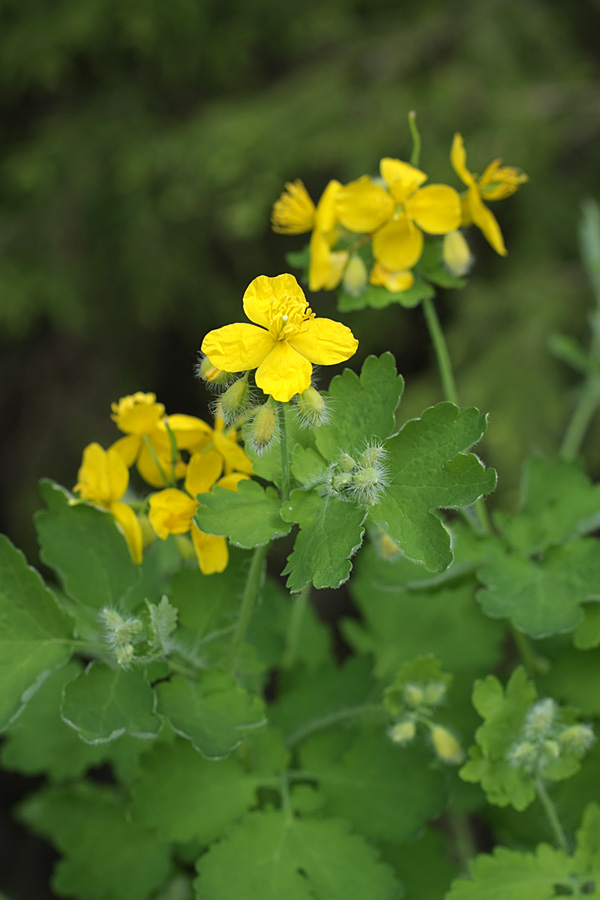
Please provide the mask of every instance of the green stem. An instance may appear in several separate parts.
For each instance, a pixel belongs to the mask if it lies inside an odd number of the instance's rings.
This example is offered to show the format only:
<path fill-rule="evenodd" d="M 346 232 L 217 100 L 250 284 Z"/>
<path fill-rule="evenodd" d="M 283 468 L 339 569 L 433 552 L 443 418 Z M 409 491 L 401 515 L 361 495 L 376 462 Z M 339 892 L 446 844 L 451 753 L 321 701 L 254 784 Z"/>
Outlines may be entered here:
<path fill-rule="evenodd" d="M 425 317 L 434 348 L 444 393 L 446 400 L 458 406 L 458 397 L 448 349 L 433 302 L 429 297 L 423 300 L 423 308 Z"/>
<path fill-rule="evenodd" d="M 175 482 L 169 480 L 152 445 L 148 435 L 143 435 L 143 441 L 164 482 L 165 487 L 175 487 Z"/>
<path fill-rule="evenodd" d="M 283 502 L 289 500 L 291 479 L 290 476 L 289 455 L 285 413 L 285 404 L 279 400 L 277 403 L 277 412 L 280 437 L 281 461 L 282 476 L 281 477 L 281 498 Z"/>
<path fill-rule="evenodd" d="M 555 838 L 556 842 L 562 851 L 568 856 L 570 852 L 566 836 L 559 819 L 554 804 L 549 795 L 542 779 L 538 777 L 535 781 L 535 786 L 536 792 L 541 803 Z"/>
<path fill-rule="evenodd" d="M 306 723 L 295 732 L 288 736 L 286 740 L 287 746 L 292 747 L 299 743 L 312 733 L 323 730 L 346 720 L 350 720 L 364 716 L 372 716 L 377 720 L 385 721 L 388 715 L 381 705 L 371 704 L 364 704 L 364 705 L 335 711 L 313 720 Z"/>
<path fill-rule="evenodd" d="M 310 583 L 292 600 L 293 604 L 288 627 L 286 639 L 286 647 L 282 661 L 282 668 L 291 668 L 296 660 L 297 652 L 302 625 L 310 596 Z"/>
<path fill-rule="evenodd" d="M 410 161 L 411 165 L 415 167 L 419 166 L 421 147 L 421 138 L 416 123 L 416 112 L 412 109 L 408 115 L 408 123 L 413 145 Z"/>
<path fill-rule="evenodd" d="M 241 603 L 240 610 L 231 645 L 228 660 L 228 668 L 231 674 L 235 673 L 238 655 L 245 638 L 259 593 L 263 574 L 263 565 L 270 545 L 268 542 L 255 548 L 248 573 Z"/>
<path fill-rule="evenodd" d="M 585 382 L 574 411 L 564 436 L 560 451 L 560 458 L 571 462 L 578 454 L 591 421 L 600 405 L 600 377 L 592 375 Z"/>
<path fill-rule="evenodd" d="M 446 817 L 451 834 L 454 840 L 454 845 L 457 859 L 465 871 L 469 863 L 476 854 L 477 850 L 468 816 L 464 813 L 452 812 L 449 811 Z"/>
<path fill-rule="evenodd" d="M 524 633 L 520 631 L 511 623 L 510 626 L 510 631 L 522 662 L 530 678 L 534 681 L 539 674 L 540 670 L 534 650 L 531 641 Z"/>

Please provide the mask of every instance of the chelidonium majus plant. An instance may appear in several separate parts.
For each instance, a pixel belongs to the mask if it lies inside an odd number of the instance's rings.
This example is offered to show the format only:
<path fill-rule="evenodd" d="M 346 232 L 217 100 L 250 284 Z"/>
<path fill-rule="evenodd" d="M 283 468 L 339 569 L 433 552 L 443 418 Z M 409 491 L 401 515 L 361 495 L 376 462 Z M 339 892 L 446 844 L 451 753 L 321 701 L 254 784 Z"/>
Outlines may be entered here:
<path fill-rule="evenodd" d="M 473 451 L 487 428 L 487 413 L 462 406 L 434 300 L 437 288 L 463 288 L 472 266 L 471 235 L 478 228 L 497 255 L 506 256 L 505 241 L 491 205 L 512 195 L 528 178 L 496 158 L 477 176 L 458 132 L 450 143 L 454 185 L 437 183 L 420 167 L 420 138 L 411 115 L 412 158 L 382 158 L 378 175 L 364 174 L 346 185 L 332 179 L 316 204 L 300 180 L 290 181 L 272 209 L 273 228 L 288 235 L 310 234 L 307 246 L 287 258 L 300 274 L 257 275 L 244 291 L 239 318 L 204 335 L 196 373 L 212 394 L 212 420 L 167 410 L 153 393 L 136 392 L 111 404 L 116 438 L 111 446 L 87 445 L 73 489 L 42 481 L 43 510 L 36 517 L 41 559 L 57 576 L 48 586 L 4 536 L 0 540 L 0 604 L 3 626 L 0 704 L 3 767 L 46 779 L 14 812 L 22 823 L 54 844 L 60 856 L 51 881 L 56 895 L 84 900 L 359 900 L 504 898 L 514 900 L 597 894 L 600 890 L 600 807 L 596 801 L 600 756 L 593 731 L 599 711 L 600 488 L 589 480 L 578 457 L 600 398 L 600 213 L 591 201 L 584 209 L 581 250 L 596 293 L 589 351 L 560 336 L 552 347 L 584 377 L 573 415 L 555 459 L 532 456 L 526 463 L 518 511 L 487 508 L 485 499 L 496 487 L 496 474 Z M 425 314 L 444 398 L 407 421 L 400 402 L 405 385 L 392 352 L 366 358 L 357 372 L 351 366 L 360 341 L 343 321 L 323 315 L 320 296 L 308 301 L 304 287 L 337 293 L 338 312 L 399 305 L 398 316 Z M 315 613 L 315 591 L 342 591 L 346 601 L 334 632 Z M 324 391 L 314 382 L 314 369 L 349 363 Z"/>

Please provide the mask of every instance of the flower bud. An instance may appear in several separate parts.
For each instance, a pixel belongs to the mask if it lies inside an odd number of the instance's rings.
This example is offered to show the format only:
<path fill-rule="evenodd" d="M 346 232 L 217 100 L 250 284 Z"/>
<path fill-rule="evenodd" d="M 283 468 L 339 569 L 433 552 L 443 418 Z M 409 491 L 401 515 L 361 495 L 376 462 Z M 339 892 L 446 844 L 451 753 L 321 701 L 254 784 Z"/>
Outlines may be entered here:
<path fill-rule="evenodd" d="M 557 709 L 556 704 L 552 699 L 548 698 L 539 701 L 532 707 L 527 716 L 524 729 L 524 736 L 533 740 L 542 738 L 548 734 L 553 724 L 556 714 Z"/>
<path fill-rule="evenodd" d="M 311 428 L 318 427 L 328 421 L 329 417 L 329 412 L 325 398 L 314 387 L 310 386 L 307 389 L 297 396 L 297 411 L 301 427 Z"/>
<path fill-rule="evenodd" d="M 473 258 L 470 249 L 466 240 L 461 232 L 457 230 L 445 235 L 443 241 L 443 260 L 446 267 L 454 276 L 461 277 L 469 272 L 473 262 Z"/>
<path fill-rule="evenodd" d="M 434 725 L 431 730 L 432 739 L 435 751 L 439 759 L 448 764 L 452 764 L 456 765 L 461 763 L 464 757 L 463 751 L 457 739 L 444 727 L 440 725 Z"/>
<path fill-rule="evenodd" d="M 195 365 L 195 373 L 197 377 L 206 382 L 208 386 L 221 387 L 230 384 L 234 377 L 232 374 L 216 367 L 211 362 L 206 356 L 201 355 L 200 361 Z"/>
<path fill-rule="evenodd" d="M 247 409 L 249 404 L 249 396 L 250 392 L 247 375 L 234 381 L 232 385 L 220 396 L 220 408 L 222 412 L 225 426 L 229 427 L 237 423 Z"/>
<path fill-rule="evenodd" d="M 517 767 L 526 771 L 533 771 L 537 762 L 538 750 L 532 742 L 528 741 L 523 741 L 513 746 L 509 754 L 509 760 Z"/>
<path fill-rule="evenodd" d="M 442 682 L 431 682 L 425 686 L 423 692 L 423 701 L 426 706 L 435 706 L 439 704 L 444 700 L 446 693 L 446 685 Z"/>
<path fill-rule="evenodd" d="M 391 740 L 395 743 L 400 745 L 404 745 L 410 742 L 414 739 L 416 732 L 416 727 L 413 720 L 406 720 L 395 724 L 390 728 L 388 733 Z"/>
<path fill-rule="evenodd" d="M 270 399 L 269 401 L 257 409 L 247 434 L 247 440 L 250 447 L 255 453 L 260 454 L 269 448 L 278 438 L 277 411 Z"/>
<path fill-rule="evenodd" d="M 134 656 L 134 647 L 129 643 L 116 648 L 116 660 L 119 666 L 126 669 L 131 663 Z"/>
<path fill-rule="evenodd" d="M 356 465 L 355 461 L 350 455 L 343 452 L 337 463 L 338 467 L 345 472 L 351 472 L 355 469 Z"/>
<path fill-rule="evenodd" d="M 587 751 L 595 739 L 594 733 L 592 727 L 587 724 L 578 724 L 566 728 L 559 736 L 560 743 L 568 749 L 574 752 L 583 752 Z"/>
<path fill-rule="evenodd" d="M 424 692 L 421 686 L 413 684 L 405 684 L 403 694 L 405 703 L 412 708 L 416 708 L 422 705 L 424 701 Z"/>
<path fill-rule="evenodd" d="M 365 468 L 359 469 L 353 474 L 352 479 L 353 484 L 352 489 L 353 498 L 359 503 L 370 506 L 375 504 L 380 497 L 384 486 L 381 470 L 373 466 Z"/>
<path fill-rule="evenodd" d="M 359 255 L 353 253 L 346 267 L 342 281 L 343 289 L 348 293 L 355 297 L 362 293 L 367 283 L 368 275 L 367 269 L 363 260 Z"/>
<path fill-rule="evenodd" d="M 558 741 L 552 739 L 544 741 L 543 749 L 548 762 L 552 761 L 558 758 L 560 754 L 560 747 Z"/>
<path fill-rule="evenodd" d="M 367 446 L 361 455 L 359 465 L 367 467 L 376 467 L 377 465 L 382 463 L 387 453 L 386 449 L 382 446 L 373 442 Z"/>

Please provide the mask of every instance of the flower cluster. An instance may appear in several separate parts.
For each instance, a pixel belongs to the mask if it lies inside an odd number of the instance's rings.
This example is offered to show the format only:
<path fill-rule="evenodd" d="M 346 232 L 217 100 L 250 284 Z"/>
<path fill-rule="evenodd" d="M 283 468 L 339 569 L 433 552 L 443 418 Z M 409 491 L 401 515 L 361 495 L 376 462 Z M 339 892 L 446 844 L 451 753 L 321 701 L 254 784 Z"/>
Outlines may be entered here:
<path fill-rule="evenodd" d="M 385 158 L 380 161 L 379 178 L 364 176 L 344 185 L 335 180 L 330 180 L 316 206 L 300 180 L 286 184 L 286 189 L 273 206 L 272 222 L 275 232 L 289 234 L 311 233 L 309 248 L 308 283 L 311 291 L 333 290 L 341 284 L 346 292 L 355 296 L 364 291 L 368 282 L 395 294 L 405 292 L 415 284 L 415 270 L 423 256 L 426 241 L 442 238 L 442 255 L 447 269 L 457 277 L 464 275 L 471 264 L 470 250 L 460 229 L 473 224 L 479 227 L 495 251 L 504 256 L 506 251 L 499 225 L 485 203 L 509 197 L 528 177 L 517 169 L 502 166 L 500 160 L 493 161 L 479 178 L 467 169 L 463 138 L 457 133 L 453 141 L 450 158 L 454 170 L 467 189 L 462 194 L 446 184 L 426 184 L 428 176 L 416 166 L 395 158 Z"/>
<path fill-rule="evenodd" d="M 74 490 L 80 498 L 110 512 L 125 536 L 134 561 L 141 564 L 144 541 L 142 523 L 146 515 L 151 527 L 149 538 L 189 534 L 201 571 L 205 574 L 223 571 L 229 561 L 225 538 L 203 534 L 192 520 L 198 506 L 197 495 L 211 490 L 215 484 L 234 490 L 240 479 L 249 478 L 252 472 L 251 462 L 238 442 L 237 430 L 227 427 L 218 413 L 213 427 L 199 418 L 184 414 L 166 415 L 165 408 L 152 393 L 137 392 L 112 404 L 112 419 L 124 434 L 106 450 L 96 443 L 86 446 Z M 134 465 L 144 481 L 152 487 L 161 489 L 144 498 L 127 503 L 122 501 L 129 489 L 130 469 Z"/>
<path fill-rule="evenodd" d="M 528 713 L 518 738 L 511 747 L 509 753 L 509 760 L 512 765 L 529 775 L 543 776 L 555 764 L 568 757 L 580 760 L 591 746 L 595 739 L 591 725 L 584 723 L 565 723 L 562 712 L 553 699 L 546 698 L 537 702 Z"/>

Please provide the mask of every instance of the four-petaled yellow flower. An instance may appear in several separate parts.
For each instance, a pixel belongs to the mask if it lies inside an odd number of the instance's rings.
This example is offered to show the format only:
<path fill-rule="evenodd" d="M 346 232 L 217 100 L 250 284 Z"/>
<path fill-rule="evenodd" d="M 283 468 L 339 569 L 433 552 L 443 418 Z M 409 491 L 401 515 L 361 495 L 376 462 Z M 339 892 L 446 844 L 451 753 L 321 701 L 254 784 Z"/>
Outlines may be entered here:
<path fill-rule="evenodd" d="M 208 333 L 202 344 L 202 352 L 219 368 L 232 372 L 256 369 L 255 378 L 257 386 L 276 400 L 286 402 L 309 387 L 311 380 L 312 364 L 329 365 L 347 360 L 355 353 L 358 343 L 347 326 L 326 318 L 318 319 L 310 309 L 304 293 L 292 274 L 284 274 L 275 277 L 259 276 L 251 282 L 243 297 L 244 311 L 253 324 L 241 323 L 228 325 Z"/>
<path fill-rule="evenodd" d="M 127 504 L 119 502 L 126 492 L 129 481 L 129 472 L 119 453 L 111 448 L 106 451 L 97 443 L 92 443 L 84 449 L 82 463 L 78 473 L 78 482 L 73 489 L 78 492 L 81 498 L 111 512 L 126 538 L 134 562 L 141 563 L 142 557 L 142 532 L 140 524 L 134 512 Z"/>
<path fill-rule="evenodd" d="M 182 535 L 190 532 L 193 545 L 202 574 L 211 574 L 224 571 L 228 562 L 228 550 L 225 538 L 206 534 L 199 529 L 193 521 L 193 517 L 198 507 L 197 495 L 208 492 L 215 484 L 236 491 L 239 480 L 248 478 L 248 474 L 241 472 L 231 472 L 220 478 L 224 465 L 224 460 L 218 453 L 210 451 L 206 456 L 198 453 L 192 455 L 188 464 L 184 486 L 185 490 L 169 488 L 152 495 L 150 499 L 149 521 L 157 536 L 164 540 L 171 534 Z"/>
<path fill-rule="evenodd" d="M 514 193 L 520 185 L 528 180 L 526 175 L 514 167 L 502 167 L 499 159 L 493 161 L 479 179 L 466 168 L 466 153 L 462 136 L 458 132 L 454 136 L 451 152 L 451 163 L 458 176 L 469 189 L 462 197 L 462 225 L 475 224 L 482 232 L 487 240 L 499 255 L 505 256 L 507 252 L 499 225 L 494 215 L 484 203 L 484 198 L 489 201 L 503 199 Z"/>

